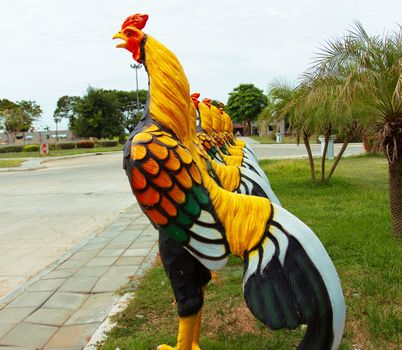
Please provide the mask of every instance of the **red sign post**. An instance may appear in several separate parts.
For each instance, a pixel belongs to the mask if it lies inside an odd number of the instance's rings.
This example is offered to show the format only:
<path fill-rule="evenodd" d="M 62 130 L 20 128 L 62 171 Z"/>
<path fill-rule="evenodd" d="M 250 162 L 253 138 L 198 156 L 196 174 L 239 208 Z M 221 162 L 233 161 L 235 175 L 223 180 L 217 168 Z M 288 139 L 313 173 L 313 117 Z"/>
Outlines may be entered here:
<path fill-rule="evenodd" d="M 48 153 L 48 145 L 47 143 L 43 143 L 41 148 L 42 152 L 43 155 L 47 155 Z"/>

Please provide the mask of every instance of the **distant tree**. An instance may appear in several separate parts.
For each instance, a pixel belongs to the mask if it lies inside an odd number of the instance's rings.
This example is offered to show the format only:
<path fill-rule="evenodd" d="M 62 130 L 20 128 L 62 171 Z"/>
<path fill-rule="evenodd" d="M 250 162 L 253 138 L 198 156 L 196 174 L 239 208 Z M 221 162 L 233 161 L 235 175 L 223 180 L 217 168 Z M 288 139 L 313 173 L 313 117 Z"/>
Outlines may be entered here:
<path fill-rule="evenodd" d="M 68 119 L 70 127 L 72 127 L 74 123 L 75 117 L 74 111 L 74 107 L 80 99 L 80 97 L 74 96 L 61 96 L 57 102 L 57 106 L 55 112 L 54 110 L 53 118 L 56 123 L 56 124 L 60 123 L 62 119 Z"/>
<path fill-rule="evenodd" d="M 118 100 L 115 94 L 105 90 L 89 87 L 85 96 L 78 100 L 73 109 L 76 116 L 72 129 L 79 137 L 86 137 L 109 138 L 120 135 L 124 132 L 123 126 L 121 124 L 121 113 Z"/>
<path fill-rule="evenodd" d="M 129 91 L 111 90 L 110 93 L 115 95 L 117 99 L 119 109 L 121 113 L 121 123 L 122 127 L 132 133 L 136 125 L 139 121 L 142 115 L 142 111 L 144 110 L 148 95 L 147 90 L 138 90 L 138 109 L 137 106 L 137 91 Z"/>
<path fill-rule="evenodd" d="M 2 99 L 4 100 L 0 100 L 0 118 L 2 121 L 3 128 L 7 131 L 11 133 L 21 132 L 28 131 L 32 126 L 33 122 L 39 119 L 42 113 L 42 108 L 33 101 L 28 101 L 24 100 L 15 102 L 10 101 L 6 99 Z"/>
<path fill-rule="evenodd" d="M 221 102 L 217 100 L 211 100 L 210 104 L 218 108 L 223 108 L 224 106 L 225 105 Z"/>
<path fill-rule="evenodd" d="M 10 119 L 12 115 L 14 113 L 15 113 L 18 107 L 17 104 L 7 99 L 0 99 L 0 128 L 5 130 L 7 131 L 6 125 L 6 121 Z"/>
<path fill-rule="evenodd" d="M 389 194 L 391 214 L 392 230 L 395 236 L 402 236 L 402 74 L 402 33 L 400 26 L 395 33 L 378 36 L 369 36 L 361 24 L 357 21 L 354 28 L 344 37 L 332 39 L 322 50 L 313 69 L 313 75 L 317 81 L 323 81 L 325 86 L 327 81 L 337 81 L 341 83 L 332 85 L 332 95 L 335 96 L 334 105 L 343 115 L 364 115 L 365 117 L 362 121 L 366 128 L 375 138 L 379 147 L 384 153 L 388 161 L 389 179 Z"/>
<path fill-rule="evenodd" d="M 234 120 L 239 122 L 246 121 L 250 131 L 251 129 L 251 121 L 256 119 L 262 110 L 266 107 L 267 103 L 267 98 L 263 91 L 259 89 L 252 84 L 241 84 L 229 93 L 229 98 L 225 109 L 228 113 Z"/>

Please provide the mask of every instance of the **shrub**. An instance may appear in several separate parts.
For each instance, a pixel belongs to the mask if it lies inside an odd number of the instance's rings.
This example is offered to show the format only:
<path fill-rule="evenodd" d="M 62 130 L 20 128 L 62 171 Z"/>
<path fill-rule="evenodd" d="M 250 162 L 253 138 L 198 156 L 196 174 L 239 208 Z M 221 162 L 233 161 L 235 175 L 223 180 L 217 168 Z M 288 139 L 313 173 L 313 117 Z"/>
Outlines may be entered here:
<path fill-rule="evenodd" d="M 59 149 L 56 147 L 59 146 L 55 143 L 50 143 L 52 144 L 48 144 L 48 146 L 50 151 Z"/>
<path fill-rule="evenodd" d="M 76 148 L 76 143 L 72 142 L 67 142 L 69 143 L 65 142 L 67 143 L 60 143 L 56 144 L 56 149 L 72 149 Z"/>
<path fill-rule="evenodd" d="M 104 140 L 102 141 L 101 142 L 101 147 L 113 147 L 117 146 L 118 142 L 115 140 Z"/>
<path fill-rule="evenodd" d="M 12 145 L 8 146 L 4 146 L 0 147 L 0 153 L 20 152 L 22 152 L 24 147 L 23 145 Z"/>
<path fill-rule="evenodd" d="M 23 151 L 26 152 L 38 152 L 40 148 L 40 146 L 36 144 L 31 144 L 33 145 L 26 145 L 23 147 Z"/>
<path fill-rule="evenodd" d="M 123 133 L 122 135 L 119 135 L 118 142 L 119 144 L 124 145 L 126 141 L 126 137 Z"/>
<path fill-rule="evenodd" d="M 77 142 L 77 148 L 94 148 L 94 142 L 92 142 L 94 141 L 85 140 Z"/>

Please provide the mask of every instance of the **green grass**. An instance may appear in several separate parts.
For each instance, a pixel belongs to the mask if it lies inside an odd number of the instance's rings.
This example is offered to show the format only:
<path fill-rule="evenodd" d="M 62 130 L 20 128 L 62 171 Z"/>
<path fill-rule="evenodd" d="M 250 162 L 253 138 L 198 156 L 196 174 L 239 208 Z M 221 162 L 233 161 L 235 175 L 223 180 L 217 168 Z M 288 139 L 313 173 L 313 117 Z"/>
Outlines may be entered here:
<path fill-rule="evenodd" d="M 341 350 L 360 349 L 364 350 L 399 349 L 400 343 L 402 300 L 400 284 L 401 280 L 401 242 L 392 238 L 391 233 L 387 189 L 387 165 L 385 159 L 378 157 L 356 157 L 342 160 L 329 185 L 314 185 L 309 180 L 309 168 L 306 160 L 263 161 L 262 166 L 269 176 L 273 188 L 284 206 L 309 225 L 321 239 L 333 260 L 342 281 L 347 307 L 347 324 Z M 202 334 L 202 350 L 256 350 L 264 349 L 287 350 L 295 348 L 304 331 L 269 331 L 255 321 L 246 308 L 242 295 L 242 264 L 236 259 L 231 259 L 227 267 L 220 271 L 218 278 L 210 283 L 206 295 Z M 177 332 L 177 319 L 172 293 L 161 266 L 157 264 L 144 278 L 136 292 L 136 297 L 118 319 L 118 325 L 110 334 L 102 350 L 129 349 L 156 349 L 157 345 L 164 342 L 174 345 Z"/>
<path fill-rule="evenodd" d="M 263 144 L 276 144 L 276 136 L 269 135 L 267 136 L 249 136 L 253 139 Z M 287 135 L 283 137 L 282 142 L 282 143 L 289 144 L 296 144 L 297 140 L 295 136 L 291 135 Z M 317 137 L 315 136 L 310 138 L 310 143 L 317 143 Z M 300 142 L 302 143 L 303 141 L 301 138 Z"/>
<path fill-rule="evenodd" d="M 20 167 L 23 162 L 23 160 L 0 160 L 0 168 L 5 168 Z"/>
<path fill-rule="evenodd" d="M 122 151 L 123 147 L 122 144 L 114 147 L 100 147 L 92 148 L 84 149 L 86 148 L 78 149 L 74 149 L 58 150 L 50 151 L 47 156 L 63 156 L 81 154 L 88 153 L 111 152 L 118 151 Z M 40 157 L 44 157 L 37 152 L 14 152 L 10 153 L 0 153 L 0 159 L 2 158 L 6 159 L 7 158 L 23 158 Z"/>

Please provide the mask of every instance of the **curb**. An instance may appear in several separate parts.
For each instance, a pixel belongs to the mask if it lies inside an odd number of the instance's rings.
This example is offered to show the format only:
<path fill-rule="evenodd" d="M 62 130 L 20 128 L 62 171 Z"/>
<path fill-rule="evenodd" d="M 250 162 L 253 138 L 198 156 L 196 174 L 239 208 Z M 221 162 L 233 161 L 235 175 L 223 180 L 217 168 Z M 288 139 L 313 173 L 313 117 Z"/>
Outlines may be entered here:
<path fill-rule="evenodd" d="M 9 168 L 0 168 L 0 172 L 12 172 L 33 171 L 47 169 L 47 166 L 41 164 L 45 163 L 59 160 L 76 158 L 92 156 L 97 156 L 101 155 L 108 154 L 120 153 L 120 151 L 113 151 L 111 152 L 102 152 L 86 153 L 74 155 L 62 156 L 57 156 L 50 158 L 26 158 L 24 162 L 21 167 Z M 39 165 L 30 166 L 29 164 L 25 165 L 23 164 L 28 162 L 37 163 Z"/>

